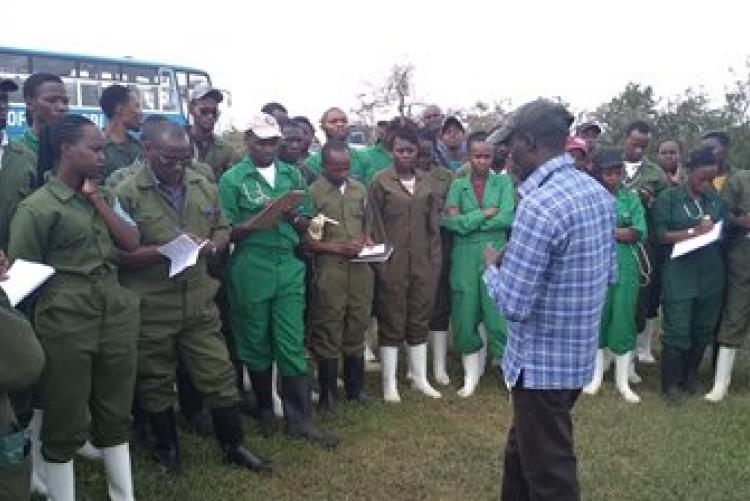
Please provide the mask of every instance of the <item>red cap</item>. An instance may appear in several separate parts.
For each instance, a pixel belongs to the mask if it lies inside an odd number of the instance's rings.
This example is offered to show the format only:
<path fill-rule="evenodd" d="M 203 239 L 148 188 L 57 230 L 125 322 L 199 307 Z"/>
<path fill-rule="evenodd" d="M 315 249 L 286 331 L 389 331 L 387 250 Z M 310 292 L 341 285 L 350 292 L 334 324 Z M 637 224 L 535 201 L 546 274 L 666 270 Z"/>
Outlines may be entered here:
<path fill-rule="evenodd" d="M 584 152 L 584 154 L 588 154 L 588 147 L 587 143 L 583 138 L 576 136 L 569 136 L 566 140 L 566 144 L 565 146 L 566 152 L 570 152 L 574 150 L 580 150 Z"/>

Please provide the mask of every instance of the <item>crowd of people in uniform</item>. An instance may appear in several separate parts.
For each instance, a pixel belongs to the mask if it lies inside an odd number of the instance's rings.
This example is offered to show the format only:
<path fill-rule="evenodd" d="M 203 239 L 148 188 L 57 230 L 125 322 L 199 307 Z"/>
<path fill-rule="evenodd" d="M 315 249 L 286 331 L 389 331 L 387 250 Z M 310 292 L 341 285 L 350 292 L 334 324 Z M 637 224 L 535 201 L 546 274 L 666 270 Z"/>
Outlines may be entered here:
<path fill-rule="evenodd" d="M 286 435 L 335 449 L 339 437 L 314 422 L 313 393 L 320 411 L 334 412 L 341 397 L 357 406 L 371 400 L 363 385 L 372 332 L 376 332 L 384 401 L 399 403 L 399 349 L 406 349 L 407 378 L 417 392 L 436 400 L 451 382 L 446 361 L 450 344 L 460 357 L 464 376 L 457 395 L 470 398 L 489 364 L 500 376 L 507 328 L 483 275 L 492 249 L 501 252 L 512 230 L 518 195 L 511 148 L 514 114 L 491 131 L 471 131 L 455 116 L 445 117 L 437 106 L 428 106 L 416 121 L 402 116 L 378 124 L 375 144 L 360 149 L 347 143 L 348 121 L 345 111 L 330 107 L 319 120 L 326 141 L 314 152 L 315 129 L 307 117 L 290 117 L 282 104 L 270 103 L 240 126 L 245 149 L 241 153 L 214 132 L 224 95 L 208 85 L 191 90 L 187 128 L 155 115 L 142 119 L 138 96 L 125 86 L 111 85 L 101 94 L 101 107 L 109 122 L 103 132 L 86 117 L 68 114 L 65 86 L 59 76 L 37 73 L 22 84 L 29 126 L 24 136 L 3 146 L 0 173 L 0 246 L 3 271 L 18 258 L 54 267 L 54 276 L 14 310 L 0 292 L 3 342 L 0 418 L 4 463 L 0 464 L 2 493 L 22 500 L 32 489 L 58 501 L 75 500 L 74 455 L 89 454 L 103 459 L 111 500 L 133 500 L 129 444 L 132 433 L 151 442 L 154 460 L 171 476 L 181 473 L 175 404 L 198 432 L 216 437 L 225 462 L 254 471 L 270 471 L 271 461 L 243 446 L 242 411 L 251 412 L 263 436 L 273 436 L 283 415 Z M 748 271 L 742 260 L 750 248 L 750 172 L 731 169 L 726 160 L 730 137 L 722 131 L 707 131 L 699 148 L 684 155 L 678 137 L 658 143 L 656 164 L 644 156 L 653 138 L 648 122 L 635 121 L 627 129 L 620 149 L 598 145 L 602 128 L 594 122 L 579 125 L 568 140 L 564 159 L 598 180 L 616 201 L 617 228 L 612 238 L 618 265 L 617 280 L 609 287 L 603 309 L 594 376 L 583 392 L 596 394 L 613 359 L 616 387 L 628 403 L 640 401 L 630 385 L 640 382 L 634 362 L 655 363 L 651 347 L 661 310 L 661 379 L 663 395 L 671 405 L 697 390 L 697 372 L 707 347 L 714 347 L 716 377 L 708 401 L 720 401 L 728 391 L 733 361 L 749 321 Z M 173 276 L 161 246 L 184 234 L 201 246 L 196 264 Z M 672 260 L 673 245 L 710 232 L 721 222 L 724 237 Z M 392 253 L 379 263 L 362 259 L 362 251 L 381 243 Z M 15 82 L 0 81 L 2 117 Z M 273 205 L 277 217 L 262 225 L 257 220 Z M 31 474 L 26 457 L 26 438 L 31 441 Z"/>

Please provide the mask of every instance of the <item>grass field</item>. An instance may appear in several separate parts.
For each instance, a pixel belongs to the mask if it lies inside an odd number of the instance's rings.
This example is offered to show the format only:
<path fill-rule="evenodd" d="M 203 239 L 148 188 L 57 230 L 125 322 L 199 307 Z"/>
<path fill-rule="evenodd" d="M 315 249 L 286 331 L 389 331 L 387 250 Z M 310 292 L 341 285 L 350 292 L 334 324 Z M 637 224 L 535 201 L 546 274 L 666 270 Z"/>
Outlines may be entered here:
<path fill-rule="evenodd" d="M 335 418 L 320 419 L 325 426 L 341 434 L 342 444 L 332 453 L 309 445 L 285 439 L 282 435 L 266 440 L 259 438 L 252 421 L 246 420 L 247 442 L 255 450 L 273 458 L 277 470 L 271 475 L 257 475 L 221 465 L 217 445 L 182 431 L 184 476 L 176 481 L 168 479 L 153 466 L 145 451 L 134 449 L 136 498 L 142 501 L 159 500 L 475 500 L 498 499 L 502 451 L 510 415 L 508 395 L 493 374 L 487 373 L 477 394 L 466 401 L 455 396 L 460 374 L 458 360 L 452 360 L 451 371 L 454 381 L 441 400 L 430 400 L 401 385 L 402 405 L 388 405 L 378 401 L 364 408 L 341 404 Z M 639 366 L 644 383 L 635 387 L 643 403 L 628 406 L 616 393 L 610 371 L 598 396 L 582 396 L 575 408 L 576 445 L 583 500 L 750 500 L 750 393 L 748 378 L 748 352 L 741 352 L 739 357 L 729 398 L 719 405 L 710 405 L 697 396 L 677 409 L 665 407 L 658 393 L 658 372 L 655 366 Z M 84 500 L 106 500 L 105 478 L 100 464 L 77 460 L 78 498 Z M 701 369 L 701 391 L 706 390 L 712 379 L 708 358 Z M 370 392 L 379 395 L 379 373 L 368 373 Z"/>

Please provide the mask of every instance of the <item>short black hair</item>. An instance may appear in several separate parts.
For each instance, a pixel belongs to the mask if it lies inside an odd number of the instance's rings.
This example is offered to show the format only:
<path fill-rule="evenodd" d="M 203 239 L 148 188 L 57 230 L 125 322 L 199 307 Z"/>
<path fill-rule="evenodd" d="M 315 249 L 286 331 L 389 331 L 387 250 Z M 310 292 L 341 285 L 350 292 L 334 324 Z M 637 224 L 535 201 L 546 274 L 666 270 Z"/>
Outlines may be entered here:
<path fill-rule="evenodd" d="M 419 147 L 419 138 L 415 127 L 407 126 L 399 126 L 394 128 L 393 133 L 394 143 L 396 138 L 398 138 L 409 142 L 418 147 Z"/>
<path fill-rule="evenodd" d="M 690 152 L 685 166 L 689 169 L 716 165 L 717 161 L 712 148 L 704 147 Z"/>
<path fill-rule="evenodd" d="M 64 144 L 74 144 L 82 139 L 84 126 L 95 126 L 94 122 L 84 116 L 75 114 L 67 114 L 55 122 L 43 128 L 39 138 L 39 149 L 37 157 L 36 174 L 36 179 L 35 184 L 37 188 L 44 183 L 46 173 L 51 170 L 57 167 L 60 159 L 61 146 Z"/>
<path fill-rule="evenodd" d="M 660 141 L 659 142 L 657 146 L 657 152 L 659 151 L 658 150 L 663 144 L 671 142 L 671 143 L 675 143 L 677 146 L 679 151 L 681 152 L 683 151 L 683 147 L 682 142 L 676 139 L 665 139 Z"/>
<path fill-rule="evenodd" d="M 594 173 L 599 173 L 605 169 L 618 167 L 623 168 L 623 152 L 621 149 L 609 148 L 599 148 L 593 156 L 592 165 Z"/>
<path fill-rule="evenodd" d="M 169 118 L 161 115 L 149 115 L 143 122 L 141 129 L 141 139 L 143 142 L 148 141 L 155 141 L 159 140 L 164 131 L 173 123 Z"/>
<path fill-rule="evenodd" d="M 281 104 L 277 102 L 270 102 L 261 107 L 261 112 L 269 114 L 272 114 L 277 111 L 280 111 L 284 113 L 288 113 L 286 108 Z"/>
<path fill-rule="evenodd" d="M 312 123 L 311 122 L 307 117 L 303 116 L 296 116 L 291 119 L 291 120 L 300 125 L 303 125 L 314 131 L 315 129 Z"/>
<path fill-rule="evenodd" d="M 728 133 L 721 131 L 716 130 L 714 131 L 708 131 L 702 135 L 702 139 L 708 139 L 713 138 L 717 140 L 724 148 L 728 148 L 731 144 L 731 139 Z"/>
<path fill-rule="evenodd" d="M 628 125 L 625 130 L 625 137 L 629 136 L 633 131 L 637 131 L 642 134 L 651 134 L 651 127 L 648 123 L 643 120 L 635 120 Z"/>
<path fill-rule="evenodd" d="M 100 100 L 100 107 L 107 118 L 111 120 L 113 118 L 117 106 L 123 104 L 127 104 L 132 97 L 131 90 L 124 86 L 117 84 L 113 84 L 103 90 Z"/>
<path fill-rule="evenodd" d="M 467 138 L 466 143 L 467 148 L 471 147 L 472 143 L 479 142 L 486 142 L 489 135 L 486 131 L 475 131 L 470 134 Z"/>
<path fill-rule="evenodd" d="M 25 100 L 29 100 L 35 98 L 39 87 L 45 83 L 50 83 L 48 82 L 57 83 L 62 85 L 64 84 L 61 78 L 56 75 L 48 73 L 34 73 L 27 78 L 23 85 L 23 96 Z"/>
<path fill-rule="evenodd" d="M 331 140 L 326 142 L 323 146 L 321 150 L 321 159 L 324 166 L 328 158 L 331 152 L 340 152 L 344 151 L 349 152 L 349 148 L 346 142 L 342 141 L 335 140 Z"/>

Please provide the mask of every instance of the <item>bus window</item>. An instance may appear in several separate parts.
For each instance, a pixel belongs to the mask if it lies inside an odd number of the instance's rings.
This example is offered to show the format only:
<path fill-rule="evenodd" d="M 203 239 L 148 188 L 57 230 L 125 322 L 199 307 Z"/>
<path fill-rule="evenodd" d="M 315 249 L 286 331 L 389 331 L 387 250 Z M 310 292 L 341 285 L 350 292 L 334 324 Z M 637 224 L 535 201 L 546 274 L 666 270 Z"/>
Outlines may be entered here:
<path fill-rule="evenodd" d="M 81 106 L 94 107 L 99 107 L 99 102 L 101 95 L 101 84 L 97 82 L 80 82 L 81 96 Z"/>
<path fill-rule="evenodd" d="M 127 66 L 123 65 L 122 70 L 122 79 L 128 83 L 143 84 L 159 84 L 158 70 L 155 67 L 139 66 Z"/>
<path fill-rule="evenodd" d="M 161 111 L 174 112 L 178 110 L 178 101 L 174 78 L 172 71 L 166 68 L 161 68 L 160 73 L 161 82 L 160 89 L 160 95 Z"/>
<path fill-rule="evenodd" d="M 105 63 L 85 61 L 79 61 L 79 77 L 88 79 L 108 81 L 115 80 L 119 80 L 120 75 L 118 65 L 114 63 Z"/>
<path fill-rule="evenodd" d="M 76 75 L 75 61 L 71 59 L 39 56 L 32 56 L 32 71 L 35 73 L 44 72 L 54 74 L 54 75 L 75 77 Z"/>
<path fill-rule="evenodd" d="M 5 52 L 0 52 L 0 73 L 22 75 L 28 75 L 30 72 L 29 57 L 25 55 L 21 55 Z"/>
<path fill-rule="evenodd" d="M 140 99 L 140 103 L 143 111 L 158 111 L 158 87 L 138 85 L 137 89 Z"/>
<path fill-rule="evenodd" d="M 74 79 L 64 78 L 64 84 L 69 101 L 69 106 L 78 106 L 79 101 L 78 98 L 78 88 L 77 81 Z"/>
<path fill-rule="evenodd" d="M 194 73 L 189 73 L 189 89 L 193 89 L 198 85 L 211 85 L 207 74 L 203 73 L 204 74 Z"/>

